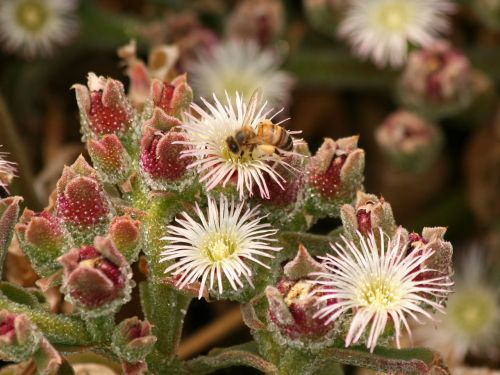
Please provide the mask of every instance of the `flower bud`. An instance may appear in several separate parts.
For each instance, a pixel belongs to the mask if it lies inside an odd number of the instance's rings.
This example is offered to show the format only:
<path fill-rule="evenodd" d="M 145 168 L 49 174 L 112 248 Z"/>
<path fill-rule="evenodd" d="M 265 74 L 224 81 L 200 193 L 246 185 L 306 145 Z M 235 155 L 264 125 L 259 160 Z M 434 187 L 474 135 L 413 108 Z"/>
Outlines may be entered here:
<path fill-rule="evenodd" d="M 160 108 L 167 114 L 174 117 L 179 118 L 184 112 L 188 110 L 193 98 L 193 92 L 191 88 L 187 83 L 187 78 L 185 74 L 177 77 L 173 80 L 171 84 L 155 79 L 152 81 L 151 88 L 151 99 L 154 106 Z"/>
<path fill-rule="evenodd" d="M 25 360 L 31 357 L 38 348 L 41 336 L 34 325 L 29 321 L 26 315 L 14 313 L 4 310 L 0 310 L 0 357 L 2 360 L 18 362 Z"/>
<path fill-rule="evenodd" d="M 144 360 L 146 356 L 150 353 L 158 338 L 152 335 L 152 329 L 151 324 L 147 321 L 140 321 L 136 316 L 123 321 L 116 327 L 112 337 L 112 348 L 115 354 L 121 359 L 131 363 L 135 363 Z"/>
<path fill-rule="evenodd" d="M 430 167 L 435 161 L 441 149 L 443 141 L 442 133 L 438 127 L 430 124 L 412 112 L 404 111 L 399 111 L 390 115 L 376 131 L 375 135 L 379 146 L 390 161 L 398 168 L 405 171 L 422 171 Z"/>
<path fill-rule="evenodd" d="M 57 193 L 56 212 L 65 227 L 71 234 L 77 244 L 88 242 L 97 235 L 104 234 L 112 214 L 112 208 L 106 197 L 102 186 L 95 171 L 81 155 L 72 166 L 65 168 L 56 188 Z"/>
<path fill-rule="evenodd" d="M 131 289 L 133 285 L 131 268 L 124 257 L 116 248 L 111 239 L 97 236 L 94 242 L 94 246 L 85 246 L 73 249 L 58 259 L 63 266 L 64 272 L 62 290 L 67 301 L 75 305 L 79 310 L 82 316 L 89 317 L 97 317 L 115 312 L 119 307 L 130 300 Z"/>
<path fill-rule="evenodd" d="M 129 216 L 115 216 L 112 220 L 108 230 L 108 234 L 120 252 L 127 260 L 130 263 L 134 262 L 137 258 L 143 244 L 143 240 L 141 232 L 141 226 L 140 221 L 131 219 Z"/>
<path fill-rule="evenodd" d="M 288 345 L 300 347 L 306 344 L 316 347 L 321 347 L 332 343 L 334 332 L 334 323 L 325 324 L 326 319 L 315 317 L 315 313 L 322 307 L 333 302 L 333 300 L 323 301 L 318 300 L 319 295 L 312 293 L 316 287 L 311 280 L 306 279 L 311 272 L 318 272 L 325 271 L 322 265 L 312 258 L 305 248 L 301 244 L 297 256 L 284 267 L 284 278 L 275 286 L 268 286 L 265 291 L 269 306 L 268 315 L 269 329 L 277 334 L 278 341 L 284 342 Z"/>
<path fill-rule="evenodd" d="M 325 138 L 324 142 L 315 155 L 311 159 L 307 169 L 307 181 L 309 186 L 307 208 L 314 216 L 338 216 L 340 205 L 352 202 L 357 191 L 363 189 L 365 155 L 362 149 L 357 148 L 357 143 L 358 137 L 341 138 L 336 141 L 329 138 Z"/>
<path fill-rule="evenodd" d="M 454 49 L 445 41 L 438 41 L 426 49 L 414 51 L 410 54 L 406 68 L 399 82 L 399 91 L 402 101 L 408 106 L 422 113 L 427 113 L 436 117 L 458 112 L 470 105 L 474 91 L 473 74 L 467 57 L 459 51 Z"/>
<path fill-rule="evenodd" d="M 283 29 L 284 21 L 284 13 L 283 4 L 278 0 L 243 0 L 238 3 L 228 20 L 227 34 L 234 38 L 257 41 L 261 47 L 270 47 L 276 39 Z"/>
<path fill-rule="evenodd" d="M 76 84 L 72 87 L 75 89 L 77 102 L 80 110 L 80 115 L 82 130 L 85 137 L 94 138 L 94 136 L 114 133 L 120 135 L 124 133 L 132 127 L 134 119 L 134 111 L 127 99 L 122 83 L 113 79 L 95 75 L 94 73 L 89 73 L 87 86 Z"/>
<path fill-rule="evenodd" d="M 87 144 L 89 153 L 95 167 L 104 181 L 112 184 L 116 184 L 125 181 L 130 172 L 131 160 L 129 155 L 118 138 L 115 134 L 109 134 L 104 136 L 99 140 L 90 139 Z"/>
<path fill-rule="evenodd" d="M 304 203 L 305 188 L 306 176 L 304 172 L 308 161 L 309 151 L 306 142 L 301 142 L 294 145 L 294 153 L 289 155 L 284 155 L 282 159 L 288 166 L 281 164 L 276 165 L 275 170 L 282 178 L 279 185 L 272 177 L 267 174 L 264 177 L 264 181 L 269 191 L 269 199 L 262 198 L 259 192 L 259 185 L 254 185 L 253 196 L 255 201 L 261 204 L 261 208 L 262 212 L 269 213 L 268 220 L 276 226 L 285 227 L 289 230 L 299 228 L 304 229 L 305 222 L 305 218 L 302 210 Z"/>
<path fill-rule="evenodd" d="M 29 259 L 31 264 L 39 276 L 44 277 L 48 277 L 61 267 L 56 259 L 65 252 L 68 247 L 66 238 L 70 236 L 65 233 L 58 219 L 45 210 L 37 214 L 29 209 L 25 209 L 15 229 L 20 244 L 24 253 Z"/>
<path fill-rule="evenodd" d="M 356 242 L 358 240 L 357 231 L 366 236 L 372 232 L 377 237 L 380 227 L 387 234 L 392 237 L 396 232 L 397 227 L 395 221 L 392 210 L 391 205 L 382 198 L 378 199 L 375 195 L 367 194 L 358 190 L 355 205 L 346 204 L 341 207 L 340 214 L 346 238 Z"/>
<path fill-rule="evenodd" d="M 140 154 L 140 161 L 141 171 L 146 181 L 150 187 L 156 190 L 170 190 L 181 191 L 191 184 L 193 181 L 194 174 L 192 170 L 187 171 L 187 166 L 193 162 L 193 158 L 187 157 L 181 157 L 181 152 L 186 149 L 186 145 L 180 144 L 188 139 L 185 133 L 173 130 L 167 131 L 161 131 L 156 129 L 151 126 L 145 126 L 141 141 Z"/>
<path fill-rule="evenodd" d="M 447 229 L 444 227 L 436 227 L 432 228 L 424 228 L 421 235 L 414 233 L 410 233 L 407 237 L 407 252 L 418 251 L 426 251 L 430 250 L 434 251 L 433 255 L 425 262 L 421 266 L 437 272 L 440 276 L 445 275 L 451 276 L 452 272 L 452 263 L 453 247 L 451 243 L 444 240 L 444 236 Z"/>

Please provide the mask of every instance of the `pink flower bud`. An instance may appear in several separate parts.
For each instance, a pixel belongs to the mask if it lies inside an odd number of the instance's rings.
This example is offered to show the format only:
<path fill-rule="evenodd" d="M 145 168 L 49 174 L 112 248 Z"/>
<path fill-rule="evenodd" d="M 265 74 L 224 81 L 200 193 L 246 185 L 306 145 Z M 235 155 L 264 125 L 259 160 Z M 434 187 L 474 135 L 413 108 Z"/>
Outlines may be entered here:
<path fill-rule="evenodd" d="M 97 236 L 94 242 L 94 246 L 85 246 L 73 249 L 58 259 L 63 266 L 64 272 L 62 289 L 65 294 L 67 301 L 75 305 L 80 311 L 83 316 L 94 317 L 109 314 L 115 311 L 123 304 L 130 300 L 132 271 L 124 256 L 117 250 L 111 239 Z"/>
<path fill-rule="evenodd" d="M 95 171 L 81 155 L 71 167 L 65 167 L 62 176 L 56 185 L 57 196 L 56 211 L 57 215 L 62 221 L 65 226 L 77 241 L 81 243 L 98 234 L 104 233 L 111 216 L 112 212 L 111 206 L 106 197 L 102 186 Z"/>
<path fill-rule="evenodd" d="M 376 131 L 376 140 L 384 153 L 397 168 L 405 170 L 421 171 L 426 169 L 435 162 L 442 145 L 442 135 L 439 128 L 429 123 L 412 112 L 404 111 L 399 111 L 390 115 Z"/>
<path fill-rule="evenodd" d="M 77 101 L 80 111 L 83 133 L 90 138 L 95 135 L 101 135 L 114 133 L 119 134 L 123 133 L 131 128 L 134 117 L 134 112 L 125 94 L 123 86 L 121 82 L 110 78 L 98 77 L 93 73 L 89 73 L 87 86 L 76 84 L 72 87 L 75 89 Z"/>
<path fill-rule="evenodd" d="M 189 140 L 185 133 L 172 130 L 166 132 L 158 130 L 150 126 L 146 126 L 144 130 L 141 142 L 141 147 L 140 160 L 141 170 L 149 186 L 157 190 L 182 189 L 186 183 L 190 183 L 192 178 L 185 179 L 193 175 L 192 171 L 187 171 L 187 167 L 194 159 L 181 157 L 181 152 L 186 149 L 185 145 L 178 143 Z"/>
<path fill-rule="evenodd" d="M 421 110 L 425 113 L 432 112 L 436 114 L 445 113 L 468 106 L 472 100 L 473 74 L 467 57 L 457 50 L 452 48 L 446 41 L 439 41 L 427 48 L 412 52 L 409 57 L 408 63 L 399 83 L 400 93 L 402 100 L 411 107 Z"/>
<path fill-rule="evenodd" d="M 56 259 L 67 250 L 67 245 L 65 233 L 58 219 L 45 210 L 39 213 L 36 213 L 26 208 L 15 228 L 20 244 L 24 252 L 28 257 L 37 274 L 43 277 L 47 277 L 54 273 L 60 266 Z"/>
<path fill-rule="evenodd" d="M 155 79 L 152 81 L 151 88 L 151 98 L 154 106 L 163 110 L 167 114 L 179 118 L 189 107 L 193 98 L 193 93 L 191 88 L 187 83 L 186 75 L 181 75 L 174 79 L 171 84 Z"/>
<path fill-rule="evenodd" d="M 315 318 L 315 313 L 323 306 L 333 303 L 333 300 L 323 301 L 318 301 L 318 294 L 313 293 L 316 287 L 308 277 L 311 272 L 318 272 L 325 271 L 322 265 L 313 258 L 301 244 L 296 257 L 284 267 L 285 275 L 283 279 L 279 281 L 276 287 L 268 286 L 265 291 L 269 306 L 268 317 L 271 325 L 270 329 L 276 331 L 287 339 L 288 344 L 304 345 L 304 343 L 322 345 L 332 340 L 334 323 L 325 324 L 326 318 Z"/>
<path fill-rule="evenodd" d="M 142 243 L 141 226 L 140 221 L 131 219 L 129 216 L 115 216 L 112 220 L 108 230 L 109 235 L 118 249 L 124 256 L 128 262 L 132 262 L 136 260 L 142 246 L 143 242 Z"/>
<path fill-rule="evenodd" d="M 11 313 L 11 312 L 4 310 L 0 310 L 0 356 L 3 360 L 19 362 L 30 358 L 37 349 L 41 338 L 39 333 L 24 314 Z"/>
<path fill-rule="evenodd" d="M 115 354 L 121 359 L 131 363 L 135 363 L 144 360 L 146 356 L 150 353 L 158 338 L 152 335 L 152 329 L 151 324 L 147 321 L 140 321 L 136 316 L 122 321 L 116 328 L 112 338 L 112 348 Z"/>
<path fill-rule="evenodd" d="M 384 232 L 391 236 L 395 234 L 397 228 L 391 206 L 382 198 L 379 199 L 377 196 L 358 191 L 355 204 L 353 205 L 346 204 L 341 207 L 340 213 L 346 237 L 353 241 L 358 241 L 357 231 L 366 236 L 373 232 L 377 238 L 380 227 Z"/>
<path fill-rule="evenodd" d="M 357 147 L 358 136 L 357 137 L 343 138 L 336 141 L 326 137 L 323 144 L 311 159 L 307 169 L 309 187 L 308 208 L 312 214 L 333 216 L 338 214 L 339 208 L 343 203 L 351 202 L 354 198 L 355 192 L 363 188 L 363 176 L 365 159 L 363 150 Z"/>
<path fill-rule="evenodd" d="M 122 182 L 129 176 L 131 161 L 130 157 L 120 141 L 115 134 L 109 134 L 104 136 L 99 141 L 91 139 L 87 142 L 88 150 L 94 165 L 99 172 L 104 181 L 115 184 Z"/>

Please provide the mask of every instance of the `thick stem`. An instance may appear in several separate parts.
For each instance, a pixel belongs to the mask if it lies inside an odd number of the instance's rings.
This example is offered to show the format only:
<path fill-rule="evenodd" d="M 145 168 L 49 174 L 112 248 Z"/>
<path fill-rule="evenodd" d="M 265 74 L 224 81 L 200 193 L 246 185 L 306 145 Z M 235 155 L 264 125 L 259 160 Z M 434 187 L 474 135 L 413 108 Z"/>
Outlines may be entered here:
<path fill-rule="evenodd" d="M 115 326 L 114 318 L 111 314 L 110 316 L 103 316 L 95 318 L 90 319 L 85 321 L 86 327 L 88 331 L 91 335 L 94 342 L 103 343 L 109 343 Z"/>
<path fill-rule="evenodd" d="M 52 344 L 56 344 L 80 346 L 85 346 L 93 344 L 92 339 L 86 329 L 85 324 L 81 319 L 62 315 L 56 315 L 46 311 L 37 309 L 11 301 L 0 293 L 0 310 L 5 309 L 11 312 L 18 313 L 23 313 L 27 315 L 33 323 L 35 323 L 45 336 Z"/>

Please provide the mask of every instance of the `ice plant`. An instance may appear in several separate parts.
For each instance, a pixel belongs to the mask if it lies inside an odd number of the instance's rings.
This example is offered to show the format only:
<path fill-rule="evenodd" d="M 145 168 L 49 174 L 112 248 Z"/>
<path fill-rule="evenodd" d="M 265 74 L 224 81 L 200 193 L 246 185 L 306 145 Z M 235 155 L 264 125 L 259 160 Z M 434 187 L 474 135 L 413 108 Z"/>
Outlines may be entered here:
<path fill-rule="evenodd" d="M 365 59 L 369 57 L 380 67 L 390 64 L 393 68 L 400 67 L 405 62 L 409 43 L 427 47 L 440 34 L 448 30 L 448 22 L 447 17 L 454 9 L 453 3 L 447 0 L 353 0 L 346 13 L 345 19 L 341 23 L 339 27 L 339 34 L 348 40 L 356 53 Z"/>
<path fill-rule="evenodd" d="M 419 316 L 432 319 L 431 312 L 426 311 L 426 308 L 444 312 L 444 308 L 441 299 L 446 297 L 452 284 L 447 275 L 427 276 L 428 268 L 417 268 L 433 255 L 433 250 L 422 252 L 414 251 L 407 255 L 401 245 L 401 236 L 399 232 L 392 241 L 381 231 L 379 241 L 371 234 L 366 238 L 359 234 L 359 246 L 343 237 L 343 243 L 332 244 L 334 255 L 328 254 L 322 258 L 329 272 L 312 273 L 311 275 L 319 278 L 314 282 L 321 286 L 316 292 L 324 294 L 317 299 L 321 300 L 336 299 L 336 303 L 323 307 L 316 313 L 319 318 L 326 318 L 327 324 L 346 314 L 352 314 L 352 319 L 345 341 L 346 347 L 365 339 L 367 348 L 373 352 L 388 323 L 394 324 L 396 344 L 400 348 L 401 324 L 411 334 L 408 317 L 419 321 Z"/>
<path fill-rule="evenodd" d="M 199 55 L 198 60 L 187 66 L 191 83 L 198 96 L 210 98 L 214 92 L 218 98 L 224 97 L 226 91 L 233 96 L 237 91 L 247 101 L 256 89 L 261 89 L 265 100 L 269 102 L 270 106 L 284 106 L 288 99 L 292 81 L 291 75 L 279 69 L 280 62 L 274 51 L 263 50 L 253 41 L 230 41 L 215 46 L 211 51 Z"/>
<path fill-rule="evenodd" d="M 209 291 L 213 289 L 216 282 L 219 293 L 223 293 L 224 286 L 223 279 L 228 281 L 233 290 L 244 287 L 242 277 L 252 286 L 252 271 L 247 263 L 253 262 L 264 267 L 269 268 L 264 262 L 256 257 L 273 258 L 272 252 L 280 251 L 280 247 L 270 245 L 277 240 L 273 237 L 277 231 L 259 217 L 257 208 L 245 209 L 245 204 L 241 203 L 237 205 L 221 195 L 218 205 L 215 199 L 209 197 L 206 216 L 197 203 L 195 210 L 197 216 L 195 221 L 186 211 L 182 213 L 181 217 L 175 219 L 176 225 L 168 225 L 168 234 L 162 239 L 168 242 L 162 254 L 162 261 L 171 261 L 170 265 L 166 268 L 165 273 L 171 273 L 175 276 L 179 276 L 177 284 L 181 289 L 185 286 L 201 279 L 201 284 L 198 297 L 202 296 L 209 280 Z"/>
<path fill-rule="evenodd" d="M 500 336 L 500 308 L 498 292 L 493 284 L 485 276 L 487 269 L 484 256 L 479 248 L 473 248 L 463 258 L 458 270 L 453 294 L 449 297 L 446 310 L 446 314 L 437 325 L 423 325 L 415 327 L 414 336 L 416 344 L 432 348 L 440 352 L 450 366 L 462 363 L 467 354 L 487 355 L 490 347 L 497 343 Z"/>
<path fill-rule="evenodd" d="M 184 156 L 197 158 L 189 167 L 197 169 L 200 176 L 199 180 L 204 183 L 207 190 L 211 190 L 218 186 L 225 186 L 230 182 L 234 182 L 241 198 L 248 194 L 252 196 L 254 186 L 258 186 L 260 197 L 269 198 L 269 191 L 265 179 L 267 175 L 280 186 L 283 179 L 276 171 L 276 165 L 289 166 L 278 153 L 269 154 L 262 151 L 257 147 L 242 153 L 234 154 L 229 148 L 227 138 L 233 135 L 245 125 L 255 131 L 259 123 L 265 119 L 272 119 L 271 110 L 267 109 L 266 103 L 259 101 L 253 101 L 247 105 L 242 96 L 237 93 L 233 100 L 226 92 L 226 101 L 223 105 L 216 95 L 213 96 L 214 104 L 202 99 L 206 109 L 194 103 L 191 108 L 195 112 L 186 114 L 187 118 L 182 127 L 188 134 L 189 140 L 181 143 L 192 147 L 183 152 Z"/>
<path fill-rule="evenodd" d="M 0 3 L 0 41 L 5 50 L 29 57 L 34 57 L 38 55 L 49 55 L 56 46 L 67 44 L 75 33 L 78 26 L 74 15 L 78 2 L 74 0 L 5 0 Z"/>
<path fill-rule="evenodd" d="M 16 174 L 16 164 L 6 159 L 9 153 L 5 152 L 0 152 L 0 188 L 7 190 L 8 186 Z"/>

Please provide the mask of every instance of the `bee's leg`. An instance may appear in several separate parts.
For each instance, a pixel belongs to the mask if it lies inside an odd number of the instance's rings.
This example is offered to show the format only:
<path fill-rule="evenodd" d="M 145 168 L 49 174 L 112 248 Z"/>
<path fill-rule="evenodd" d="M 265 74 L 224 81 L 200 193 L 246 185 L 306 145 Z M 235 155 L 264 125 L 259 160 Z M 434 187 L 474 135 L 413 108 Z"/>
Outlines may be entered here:
<path fill-rule="evenodd" d="M 275 146 L 265 144 L 263 145 L 259 145 L 259 150 L 266 154 L 270 156 L 274 154 L 275 153 L 277 149 Z"/>

